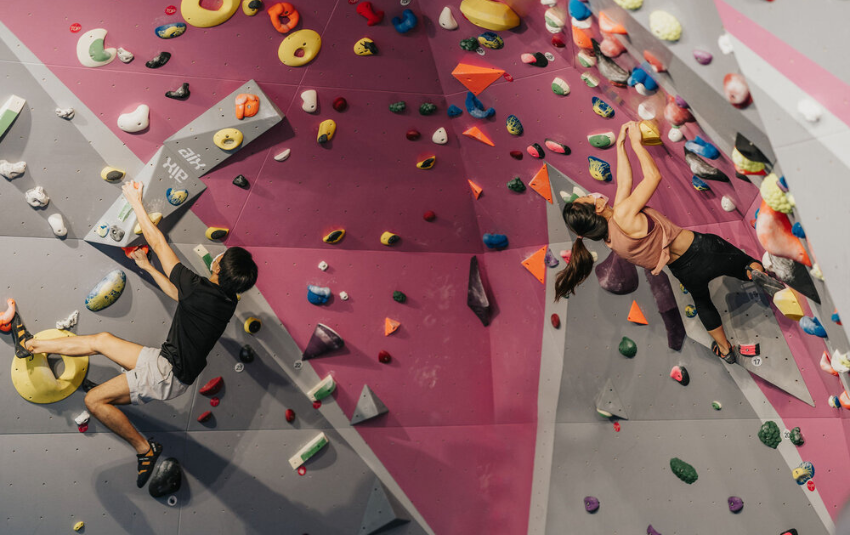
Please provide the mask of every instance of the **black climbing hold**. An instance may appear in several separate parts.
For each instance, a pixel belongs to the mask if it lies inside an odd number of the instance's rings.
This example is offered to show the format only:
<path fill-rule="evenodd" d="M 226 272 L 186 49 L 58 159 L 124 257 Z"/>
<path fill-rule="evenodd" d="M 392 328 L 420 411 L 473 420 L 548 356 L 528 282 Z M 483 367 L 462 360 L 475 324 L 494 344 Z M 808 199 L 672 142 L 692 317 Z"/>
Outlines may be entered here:
<path fill-rule="evenodd" d="M 167 458 L 158 462 L 151 477 L 149 485 L 149 492 L 152 497 L 157 498 L 172 494 L 179 490 L 182 482 L 182 472 L 179 462 L 174 458 Z"/>
<path fill-rule="evenodd" d="M 122 240 L 125 235 L 125 231 L 117 226 L 113 225 L 110 230 L 110 236 L 114 241 L 119 242 Z"/>
<path fill-rule="evenodd" d="M 184 82 L 179 89 L 173 91 L 169 91 L 165 93 L 166 97 L 177 100 L 186 100 L 190 95 L 189 84 Z"/>
<path fill-rule="evenodd" d="M 240 174 L 235 177 L 232 182 L 236 186 L 246 190 L 249 189 L 250 185 L 248 181 L 244 176 Z"/>
<path fill-rule="evenodd" d="M 147 62 L 146 63 L 146 67 L 153 69 L 159 68 L 163 66 L 170 60 L 171 56 L 170 52 L 162 52 L 155 57 Z"/>
<path fill-rule="evenodd" d="M 406 299 L 406 295 L 402 292 L 400 291 L 394 291 L 392 296 L 393 300 L 394 300 L 399 303 L 405 303 L 407 298 Z"/>
<path fill-rule="evenodd" d="M 256 356 L 256 353 L 253 348 L 249 345 L 245 343 L 240 350 L 239 356 L 240 360 L 244 363 L 249 363 L 253 362 Z"/>
<path fill-rule="evenodd" d="M 491 319 L 491 310 L 487 292 L 483 283 L 479 269 L 477 257 L 473 256 L 470 261 L 470 267 L 468 283 L 468 290 L 467 305 L 479 318 L 484 326 L 489 326 Z"/>

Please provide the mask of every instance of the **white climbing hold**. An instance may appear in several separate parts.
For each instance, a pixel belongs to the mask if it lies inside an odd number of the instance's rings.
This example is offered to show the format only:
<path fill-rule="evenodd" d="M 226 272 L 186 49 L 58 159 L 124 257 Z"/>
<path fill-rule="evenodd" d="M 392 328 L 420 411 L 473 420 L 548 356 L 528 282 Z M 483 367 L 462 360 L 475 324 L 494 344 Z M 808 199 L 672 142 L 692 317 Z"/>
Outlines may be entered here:
<path fill-rule="evenodd" d="M 579 20 L 571 16 L 571 24 L 573 28 L 584 29 L 588 29 L 592 28 L 593 24 L 593 18 L 589 17 L 584 20 Z"/>
<path fill-rule="evenodd" d="M 577 195 L 579 197 L 583 197 L 588 195 L 588 193 L 581 188 L 577 186 L 574 186 L 573 190 L 573 194 Z"/>
<path fill-rule="evenodd" d="M 55 112 L 58 117 L 69 120 L 75 116 L 75 110 L 72 106 L 67 108 L 55 108 Z"/>
<path fill-rule="evenodd" d="M 126 64 L 132 62 L 134 58 L 134 54 L 127 50 L 123 48 L 119 47 L 117 50 L 117 55 L 120 61 Z"/>
<path fill-rule="evenodd" d="M 339 294 L 341 300 L 346 301 L 349 299 L 349 294 L 346 293 L 348 292 L 342 291 Z"/>
<path fill-rule="evenodd" d="M 544 20 L 546 28 L 551 34 L 559 34 L 564 28 L 567 21 L 567 15 L 565 11 L 562 7 L 553 6 L 546 10 L 544 14 Z"/>
<path fill-rule="evenodd" d="M 317 103 L 317 94 L 316 90 L 310 89 L 305 91 L 301 93 L 302 103 L 302 110 L 308 113 L 315 113 L 317 110 L 318 101 Z"/>
<path fill-rule="evenodd" d="M 540 3 L 545 6 L 549 7 L 553 7 L 557 4 L 557 0 L 540 0 Z"/>
<path fill-rule="evenodd" d="M 50 200 L 43 187 L 38 186 L 29 190 L 25 194 L 25 198 L 28 204 L 35 208 L 42 208 L 47 206 Z"/>
<path fill-rule="evenodd" d="M 72 328 L 77 324 L 79 316 L 79 310 L 74 310 L 69 316 L 62 320 L 56 322 L 56 329 L 63 330 L 68 330 Z"/>
<path fill-rule="evenodd" d="M 598 253 L 594 251 L 590 251 L 591 255 L 593 259 L 593 262 L 597 262 L 598 260 Z"/>
<path fill-rule="evenodd" d="M 557 77 L 552 80 L 551 86 L 552 90 L 556 95 L 563 96 L 570 94 L 570 87 L 566 81 L 563 78 Z"/>
<path fill-rule="evenodd" d="M 107 30 L 101 28 L 97 28 L 84 33 L 78 39 L 76 51 L 79 62 L 84 66 L 93 68 L 107 65 L 115 59 L 117 52 L 115 48 L 105 48 L 104 45 Z"/>
<path fill-rule="evenodd" d="M 76 416 L 74 420 L 77 426 L 81 426 L 89 422 L 91 415 L 86 409 L 83 412 Z"/>
<path fill-rule="evenodd" d="M 804 98 L 798 102 L 797 110 L 808 121 L 813 123 L 819 121 L 823 114 L 823 109 L 817 102 L 809 98 Z"/>
<path fill-rule="evenodd" d="M 648 102 L 642 102 L 638 107 L 638 114 L 642 119 L 647 121 L 655 119 L 657 113 L 654 105 Z"/>
<path fill-rule="evenodd" d="M 676 41 L 680 39 L 682 32 L 682 26 L 675 16 L 665 11 L 657 10 L 651 13 L 649 18 L 650 30 L 657 38 L 668 41 Z"/>
<path fill-rule="evenodd" d="M 812 277 L 816 278 L 822 281 L 826 280 L 825 279 L 823 274 L 818 264 L 816 262 L 810 270 L 809 270 Z"/>
<path fill-rule="evenodd" d="M 289 158 L 291 151 L 292 150 L 287 148 L 274 156 L 274 159 L 279 162 L 282 162 Z"/>
<path fill-rule="evenodd" d="M 140 104 L 134 111 L 120 115 L 117 122 L 118 127 L 122 130 L 129 133 L 133 133 L 141 131 L 149 126 L 149 116 L 150 108 L 144 104 Z"/>
<path fill-rule="evenodd" d="M 68 230 L 63 219 L 62 215 L 57 213 L 52 215 L 48 217 L 48 222 L 55 236 L 59 237 L 63 237 L 67 235 Z"/>
<path fill-rule="evenodd" d="M 447 132 L 444 127 L 440 127 L 440 128 L 436 130 L 432 136 L 432 141 L 436 144 L 446 144 L 448 140 L 447 137 Z"/>
<path fill-rule="evenodd" d="M 736 205 L 732 199 L 728 196 L 724 195 L 721 200 L 721 206 L 725 212 L 732 212 L 736 210 Z"/>
<path fill-rule="evenodd" d="M 668 134 L 668 139 L 672 142 L 679 142 L 684 139 L 684 135 L 680 128 L 671 128 Z"/>
<path fill-rule="evenodd" d="M 443 28 L 447 30 L 453 30 L 457 29 L 458 25 L 452 13 L 451 9 L 446 5 L 441 12 L 439 19 L 439 25 Z"/>
<path fill-rule="evenodd" d="M 718 37 L 718 46 L 723 54 L 726 55 L 730 54 L 734 52 L 733 43 L 732 45 L 731 37 L 728 33 L 724 33 Z"/>
<path fill-rule="evenodd" d="M 323 271 L 328 271 L 326 270 L 330 267 L 329 266 L 326 261 L 320 261 L 319 265 L 318 263 L 318 268 Z"/>
<path fill-rule="evenodd" d="M 4 176 L 6 179 L 11 180 L 22 176 L 26 171 L 26 162 L 22 161 L 14 163 L 4 160 L 0 160 L 0 175 Z"/>

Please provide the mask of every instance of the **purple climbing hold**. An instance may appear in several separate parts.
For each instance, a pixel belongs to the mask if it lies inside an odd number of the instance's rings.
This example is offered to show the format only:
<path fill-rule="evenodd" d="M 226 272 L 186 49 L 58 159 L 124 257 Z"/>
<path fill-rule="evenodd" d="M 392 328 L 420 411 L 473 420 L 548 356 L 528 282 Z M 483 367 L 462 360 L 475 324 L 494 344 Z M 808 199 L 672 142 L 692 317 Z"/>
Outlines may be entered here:
<path fill-rule="evenodd" d="M 669 348 L 677 351 L 682 348 L 686 334 L 684 326 L 668 276 L 663 271 L 657 275 L 652 275 L 651 270 L 645 269 L 645 273 L 666 329 Z"/>
<path fill-rule="evenodd" d="M 555 268 L 559 265 L 559 261 L 550 248 L 547 248 L 546 255 L 545 253 L 544 261 L 547 266 L 551 268 Z"/>
<path fill-rule="evenodd" d="M 728 504 L 729 508 L 732 513 L 736 513 L 740 512 L 743 508 L 743 500 L 739 497 L 733 496 L 728 497 Z"/>
<path fill-rule="evenodd" d="M 677 106 L 681 108 L 688 109 L 689 107 L 688 103 L 680 96 L 676 95 L 674 99 L 675 102 Z"/>
<path fill-rule="evenodd" d="M 588 496 L 584 498 L 584 504 L 585 508 L 588 513 L 595 513 L 599 509 L 600 503 L 598 499 L 592 496 Z"/>
<path fill-rule="evenodd" d="M 605 260 L 596 266 L 595 271 L 601 287 L 607 291 L 617 295 L 622 295 L 630 293 L 636 290 L 639 282 L 637 270 L 635 266 L 620 257 L 612 251 Z"/>
<path fill-rule="evenodd" d="M 652 525 L 649 525 L 647 529 L 647 535 L 663 535 L 655 529 L 654 529 Z"/>
<path fill-rule="evenodd" d="M 709 52 L 704 50 L 698 49 L 693 50 L 693 55 L 696 61 L 702 65 L 708 65 L 713 59 L 713 55 Z"/>

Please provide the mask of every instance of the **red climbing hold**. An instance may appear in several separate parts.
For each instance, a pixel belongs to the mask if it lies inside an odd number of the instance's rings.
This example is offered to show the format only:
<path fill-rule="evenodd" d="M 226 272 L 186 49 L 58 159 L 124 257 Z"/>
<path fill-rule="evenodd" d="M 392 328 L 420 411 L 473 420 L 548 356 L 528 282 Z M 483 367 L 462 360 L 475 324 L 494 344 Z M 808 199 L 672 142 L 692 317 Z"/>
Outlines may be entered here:
<path fill-rule="evenodd" d="M 503 78 L 508 82 L 513 82 L 514 80 L 512 76 L 508 73 L 506 72 L 502 74 Z"/>
<path fill-rule="evenodd" d="M 70 30 L 72 33 L 76 33 L 80 31 L 82 28 L 82 26 L 78 23 L 74 23 L 70 25 Z"/>
<path fill-rule="evenodd" d="M 613 425 L 615 432 L 620 432 L 621 428 L 620 423 L 618 422 L 614 422 Z"/>
<path fill-rule="evenodd" d="M 322 402 L 320 401 L 316 401 L 312 403 L 314 409 L 318 409 L 322 406 Z"/>
<path fill-rule="evenodd" d="M 200 415 L 197 419 L 198 422 L 205 422 L 210 419 L 212 415 L 212 411 L 206 411 Z"/>
<path fill-rule="evenodd" d="M 177 11 L 177 7 L 173 5 L 170 5 L 165 8 L 165 13 L 168 15 L 172 15 L 176 13 Z"/>
<path fill-rule="evenodd" d="M 552 45 L 557 48 L 562 48 L 566 46 L 565 42 L 564 41 L 560 35 L 554 35 L 552 38 Z"/>
<path fill-rule="evenodd" d="M 295 419 L 295 414 L 294 410 L 288 408 L 285 412 L 285 418 L 288 423 L 292 423 Z"/>
<path fill-rule="evenodd" d="M 216 397 L 214 397 L 210 399 L 210 405 L 213 407 L 215 407 L 219 405 L 220 403 L 220 398 Z"/>
<path fill-rule="evenodd" d="M 559 314 L 552 314 L 551 319 L 552 326 L 557 330 L 560 326 L 560 319 L 558 315 Z"/>
<path fill-rule="evenodd" d="M 356 12 L 367 19 L 367 26 L 373 26 L 380 23 L 384 17 L 384 11 L 375 11 L 371 3 L 372 2 L 363 2 L 356 7 Z"/>
<path fill-rule="evenodd" d="M 224 384 L 223 380 L 224 379 L 220 376 L 211 380 L 202 387 L 199 391 L 200 394 L 210 396 L 217 394 Z"/>
<path fill-rule="evenodd" d="M 345 98 L 341 97 L 338 97 L 333 101 L 332 105 L 335 111 L 341 112 L 347 109 L 347 102 Z"/>
<path fill-rule="evenodd" d="M 407 139 L 413 141 L 417 140 L 420 138 L 420 134 L 418 131 L 414 130 L 408 130 L 406 134 Z"/>
<path fill-rule="evenodd" d="M 515 159 L 518 160 L 522 160 L 523 158 L 523 153 L 520 151 L 515 151 L 510 151 L 510 156 Z"/>
<path fill-rule="evenodd" d="M 83 424 L 78 426 L 78 431 L 81 433 L 85 433 L 88 429 L 89 426 L 88 423 Z"/>
<path fill-rule="evenodd" d="M 307 471 L 305 466 L 302 465 L 302 466 L 297 469 L 297 472 L 299 476 L 303 476 L 305 475 Z"/>
<path fill-rule="evenodd" d="M 423 219 L 426 221 L 431 222 L 435 220 L 436 216 L 435 212 L 428 210 L 430 211 L 426 211 L 423 215 Z"/>
<path fill-rule="evenodd" d="M 378 359 L 380 363 L 382 363 L 386 364 L 391 362 L 392 358 L 390 354 L 386 351 L 385 350 L 381 350 L 378 355 Z"/>
<path fill-rule="evenodd" d="M 813 480 L 809 480 L 806 485 L 808 490 L 810 491 L 814 491 L 816 487 L 815 483 Z"/>

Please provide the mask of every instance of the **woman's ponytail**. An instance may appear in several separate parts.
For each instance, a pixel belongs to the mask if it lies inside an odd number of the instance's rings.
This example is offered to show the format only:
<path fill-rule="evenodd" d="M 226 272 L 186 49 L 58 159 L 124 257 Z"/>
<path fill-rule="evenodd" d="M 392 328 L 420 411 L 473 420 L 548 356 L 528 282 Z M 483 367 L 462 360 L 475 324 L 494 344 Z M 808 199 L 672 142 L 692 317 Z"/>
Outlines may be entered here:
<path fill-rule="evenodd" d="M 589 277 L 593 267 L 594 262 L 593 257 L 589 250 L 583 245 L 583 238 L 579 238 L 574 241 L 571 253 L 570 259 L 565 268 L 558 273 L 556 277 L 555 288 L 555 302 L 559 301 L 560 298 L 567 297 L 570 293 L 574 294 L 576 287 Z"/>

